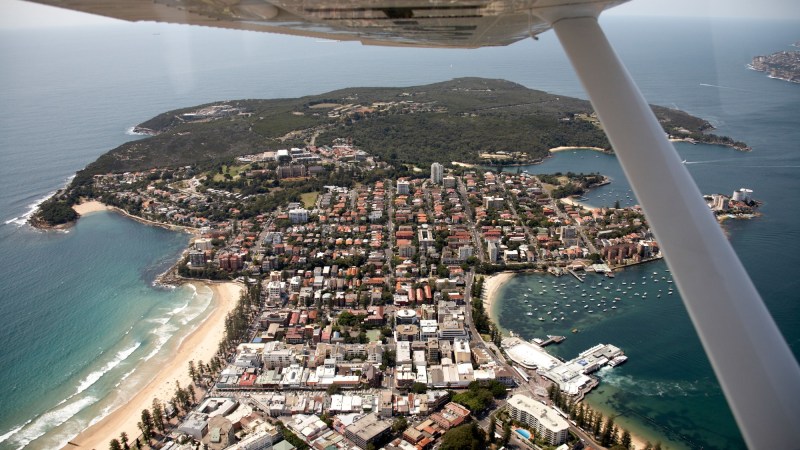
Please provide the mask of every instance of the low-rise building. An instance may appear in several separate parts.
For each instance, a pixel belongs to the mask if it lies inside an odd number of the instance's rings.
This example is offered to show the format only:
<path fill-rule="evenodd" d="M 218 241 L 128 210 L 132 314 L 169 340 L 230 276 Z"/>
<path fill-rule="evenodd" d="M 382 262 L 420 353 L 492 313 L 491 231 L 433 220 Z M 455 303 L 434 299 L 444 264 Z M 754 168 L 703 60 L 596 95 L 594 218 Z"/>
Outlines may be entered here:
<path fill-rule="evenodd" d="M 391 430 L 391 422 L 380 420 L 376 414 L 369 414 L 349 426 L 345 430 L 345 437 L 362 449 L 366 449 L 368 445 L 377 441 Z"/>

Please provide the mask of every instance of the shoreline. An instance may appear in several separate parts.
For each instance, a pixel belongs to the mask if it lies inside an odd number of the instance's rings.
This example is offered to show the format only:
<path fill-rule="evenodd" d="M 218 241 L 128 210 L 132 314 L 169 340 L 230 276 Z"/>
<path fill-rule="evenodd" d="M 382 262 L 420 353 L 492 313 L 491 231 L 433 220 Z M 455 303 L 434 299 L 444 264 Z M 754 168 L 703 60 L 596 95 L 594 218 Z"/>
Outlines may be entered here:
<path fill-rule="evenodd" d="M 548 150 L 549 153 L 554 153 L 563 151 L 580 150 L 590 150 L 608 154 L 612 154 L 614 153 L 599 147 L 592 147 L 588 146 L 584 147 L 572 146 L 558 146 L 560 147 L 555 147 Z"/>
<path fill-rule="evenodd" d="M 500 288 L 510 280 L 516 276 L 517 272 L 509 271 L 504 271 L 492 275 L 484 279 L 484 291 L 482 294 L 482 298 L 484 310 L 489 318 L 502 333 L 503 329 L 499 325 L 496 315 L 495 307 L 497 302 L 495 300 L 499 293 Z"/>
<path fill-rule="evenodd" d="M 124 430 L 132 441 L 141 434 L 137 426 L 142 409 L 151 409 L 153 398 L 159 398 L 163 403 L 172 398 L 177 380 L 184 387 L 192 383 L 187 370 L 189 361 L 209 361 L 216 355 L 219 343 L 224 336 L 224 325 L 227 315 L 237 304 L 242 287 L 238 284 L 231 282 L 220 283 L 200 282 L 191 282 L 197 288 L 205 287 L 211 289 L 212 296 L 209 314 L 182 340 L 171 359 L 161 367 L 157 374 L 128 401 L 71 439 L 63 448 L 68 449 L 76 445 L 85 448 L 107 448 L 109 442 L 120 435 Z"/>
<path fill-rule="evenodd" d="M 506 283 L 518 274 L 532 273 L 528 271 L 504 271 L 492 275 L 484 279 L 484 291 L 482 299 L 484 308 L 490 320 L 494 323 L 498 330 L 505 335 L 505 331 L 499 323 L 496 310 L 499 305 L 498 301 L 500 290 Z M 633 448 L 641 450 L 645 448 L 647 440 L 642 438 L 638 429 L 636 433 L 630 429 L 627 430 L 631 435 L 631 440 L 634 447 Z M 596 410 L 600 410 L 597 406 L 591 405 Z M 590 404 L 592 403 L 585 399 L 582 401 Z"/>
<path fill-rule="evenodd" d="M 78 218 L 70 222 L 53 226 L 44 226 L 37 224 L 31 224 L 36 228 L 43 230 L 59 230 L 68 228 L 75 225 L 81 216 L 103 211 L 109 211 L 116 212 L 126 217 L 146 225 L 156 226 L 162 228 L 172 231 L 183 232 L 194 235 L 199 235 L 200 230 L 196 228 L 184 226 L 168 224 L 143 218 L 133 215 L 121 208 L 114 206 L 108 205 L 96 199 L 89 200 L 84 198 L 80 203 L 72 206 L 72 209 L 79 214 Z"/>

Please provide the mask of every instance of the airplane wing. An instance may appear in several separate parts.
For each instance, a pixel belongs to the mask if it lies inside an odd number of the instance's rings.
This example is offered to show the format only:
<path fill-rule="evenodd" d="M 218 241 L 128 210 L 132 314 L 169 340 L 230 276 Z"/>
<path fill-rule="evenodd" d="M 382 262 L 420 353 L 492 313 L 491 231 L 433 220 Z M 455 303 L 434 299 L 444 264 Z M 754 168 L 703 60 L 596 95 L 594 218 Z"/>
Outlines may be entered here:
<path fill-rule="evenodd" d="M 129 21 L 150 21 L 276 33 L 346 41 L 356 40 L 368 45 L 470 48 L 489 46 L 504 46 L 549 30 L 551 25 L 541 18 L 537 11 L 568 4 L 573 8 L 583 9 L 595 16 L 606 9 L 628 0 L 480 0 L 464 1 L 442 0 L 402 0 L 386 1 L 364 0 L 269 0 L 131 0 L 127 1 L 101 0 L 30 0 L 37 3 Z"/>

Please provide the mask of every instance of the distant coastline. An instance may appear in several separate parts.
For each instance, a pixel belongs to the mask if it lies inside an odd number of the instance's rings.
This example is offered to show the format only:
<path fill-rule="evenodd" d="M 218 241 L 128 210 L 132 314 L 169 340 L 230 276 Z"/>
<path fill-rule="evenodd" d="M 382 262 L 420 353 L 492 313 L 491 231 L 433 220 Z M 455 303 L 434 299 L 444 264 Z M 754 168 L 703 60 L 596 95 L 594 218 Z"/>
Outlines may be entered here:
<path fill-rule="evenodd" d="M 790 82 L 791 83 L 800 84 L 800 51 L 781 51 L 767 55 L 755 56 L 750 64 L 746 66 L 748 69 L 766 73 L 769 78 Z M 796 48 L 800 47 L 800 42 L 796 42 L 790 45 Z"/>

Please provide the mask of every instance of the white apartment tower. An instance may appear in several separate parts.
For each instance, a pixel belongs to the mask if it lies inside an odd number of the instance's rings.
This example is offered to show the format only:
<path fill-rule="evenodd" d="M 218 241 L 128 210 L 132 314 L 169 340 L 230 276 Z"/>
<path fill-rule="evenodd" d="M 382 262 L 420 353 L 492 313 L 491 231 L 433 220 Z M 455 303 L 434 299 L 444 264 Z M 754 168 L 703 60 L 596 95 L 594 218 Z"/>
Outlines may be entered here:
<path fill-rule="evenodd" d="M 443 165 L 435 161 L 431 166 L 431 182 L 435 184 L 441 184 L 443 177 Z"/>

